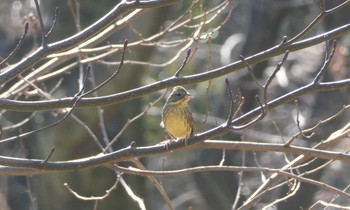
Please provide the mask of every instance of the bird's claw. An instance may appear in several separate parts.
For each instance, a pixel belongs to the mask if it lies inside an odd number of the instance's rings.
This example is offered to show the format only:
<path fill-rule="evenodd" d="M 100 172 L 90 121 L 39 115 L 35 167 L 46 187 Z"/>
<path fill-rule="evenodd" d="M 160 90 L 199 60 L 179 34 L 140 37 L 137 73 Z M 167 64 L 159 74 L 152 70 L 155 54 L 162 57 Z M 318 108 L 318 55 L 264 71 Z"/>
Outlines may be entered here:
<path fill-rule="evenodd" d="M 169 151 L 169 146 L 171 143 L 171 139 L 166 140 L 159 143 L 162 145 L 163 145 L 166 150 Z"/>

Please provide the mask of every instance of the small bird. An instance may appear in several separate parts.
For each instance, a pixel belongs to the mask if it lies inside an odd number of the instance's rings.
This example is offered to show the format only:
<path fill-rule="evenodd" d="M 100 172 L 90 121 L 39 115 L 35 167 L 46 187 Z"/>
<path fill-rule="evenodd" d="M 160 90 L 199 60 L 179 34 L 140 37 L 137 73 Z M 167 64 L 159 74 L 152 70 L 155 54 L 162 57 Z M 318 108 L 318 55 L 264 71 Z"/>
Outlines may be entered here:
<path fill-rule="evenodd" d="M 186 89 L 181 86 L 174 87 L 172 92 L 168 98 L 162 110 L 162 118 L 161 127 L 164 127 L 166 132 L 169 134 L 172 139 L 176 139 L 185 138 L 185 144 L 187 144 L 187 138 L 193 135 L 194 131 L 194 122 L 191 111 L 188 106 L 188 101 L 193 97 Z"/>

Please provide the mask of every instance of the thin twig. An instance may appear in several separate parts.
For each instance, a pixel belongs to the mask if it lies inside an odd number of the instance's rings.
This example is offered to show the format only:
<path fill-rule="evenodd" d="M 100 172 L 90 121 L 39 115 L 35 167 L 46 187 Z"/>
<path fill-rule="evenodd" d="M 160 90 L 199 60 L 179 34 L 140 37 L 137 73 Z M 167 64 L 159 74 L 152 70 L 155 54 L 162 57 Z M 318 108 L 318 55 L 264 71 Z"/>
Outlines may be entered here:
<path fill-rule="evenodd" d="M 298 100 L 295 100 L 294 102 L 297 114 L 296 112 L 296 121 L 297 127 L 301 135 L 305 137 L 306 138 L 311 138 L 314 134 L 314 132 L 313 132 L 309 135 L 304 134 L 304 133 L 300 126 L 300 113 Z"/>
<path fill-rule="evenodd" d="M 36 116 L 38 112 L 34 112 L 30 114 L 31 115 L 25 118 L 19 122 L 12 124 L 8 126 L 4 126 L 3 129 L 4 130 L 12 130 L 20 127 L 26 124 L 27 123 Z"/>
<path fill-rule="evenodd" d="M 243 186 L 243 175 L 244 175 L 243 171 L 240 171 L 238 174 L 238 178 L 237 182 L 238 186 L 236 193 L 236 196 L 234 202 L 232 206 L 232 210 L 235 210 L 237 206 L 239 201 L 240 201 L 242 188 Z M 244 167 L 246 166 L 246 154 L 244 150 L 242 152 L 242 162 L 241 166 Z"/>
<path fill-rule="evenodd" d="M 125 54 L 127 48 L 128 42 L 128 40 L 125 40 L 124 43 L 123 49 L 122 51 L 120 64 L 118 66 L 115 72 L 108 78 L 103 82 L 97 86 L 92 89 L 93 90 L 87 91 L 87 92 L 82 95 L 85 96 L 91 93 L 96 91 L 102 87 L 110 81 L 119 74 L 124 64 L 124 60 Z"/>
<path fill-rule="evenodd" d="M 108 145 L 108 144 L 110 141 L 108 136 L 103 113 L 104 111 L 101 106 L 96 106 L 96 111 L 98 116 L 98 120 L 101 133 L 102 133 L 102 142 L 105 144 L 103 145 Z M 93 87 L 96 87 L 95 71 L 93 71 L 91 75 L 91 82 Z M 94 91 L 93 93 L 94 97 L 98 97 L 98 91 Z M 104 148 L 101 144 L 101 150 L 102 152 Z"/>
<path fill-rule="evenodd" d="M 184 68 L 187 63 L 188 60 L 191 54 L 191 50 L 189 47 L 186 53 L 186 56 L 181 66 L 176 72 L 174 76 L 177 77 L 178 77 L 181 72 Z"/>
<path fill-rule="evenodd" d="M 317 74 L 313 81 L 313 83 L 319 83 L 320 80 L 325 71 L 328 67 L 335 53 L 337 43 L 336 40 L 333 40 L 332 45 L 332 49 L 330 54 L 329 55 L 328 48 L 328 42 L 326 39 L 325 44 L 325 60 L 323 65 Z"/>
<path fill-rule="evenodd" d="M 256 84 L 256 85 L 262 89 L 264 88 L 259 82 L 255 76 L 255 75 L 251 67 L 244 57 L 241 55 L 240 54 L 240 59 L 243 64 L 245 65 L 248 70 L 248 71 L 251 76 L 253 80 Z"/>
<path fill-rule="evenodd" d="M 55 147 L 53 147 L 50 151 L 50 152 L 46 159 L 44 160 L 43 160 L 42 164 L 43 164 L 47 163 L 52 156 L 55 151 Z"/>
<path fill-rule="evenodd" d="M 285 51 L 284 55 L 281 61 L 277 63 L 277 65 L 274 71 L 273 72 L 268 78 L 266 82 L 263 87 L 265 88 L 263 89 L 267 89 L 272 81 L 275 77 L 278 72 L 281 68 L 284 63 L 287 59 L 289 54 L 289 50 Z"/>
<path fill-rule="evenodd" d="M 240 94 L 235 96 L 235 99 L 233 96 L 233 92 L 231 89 L 230 84 L 228 79 L 226 77 L 225 81 L 228 91 L 230 102 L 230 107 L 228 115 L 226 122 L 226 126 L 229 127 L 232 125 L 232 121 L 233 119 L 238 113 L 243 105 L 245 100 L 244 97 L 240 96 Z"/>
<path fill-rule="evenodd" d="M 301 181 L 299 181 L 296 179 L 294 179 L 294 184 L 293 182 L 292 187 L 289 187 L 289 189 L 288 193 L 284 196 L 274 200 L 274 201 L 263 207 L 262 210 L 267 210 L 271 209 L 271 207 L 276 205 L 277 204 L 287 200 L 287 199 L 292 197 L 297 193 L 300 188 L 301 184 Z M 287 184 L 290 183 L 291 180 L 287 180 L 286 182 Z"/>
<path fill-rule="evenodd" d="M 329 14 L 336 11 L 337 10 L 338 10 L 344 7 L 348 4 L 350 3 L 350 0 L 346 0 L 348 1 L 345 1 L 342 3 L 328 10 L 325 10 L 325 13 Z"/>
<path fill-rule="evenodd" d="M 52 26 L 51 27 L 45 36 L 45 38 L 47 41 L 49 37 L 53 31 L 55 27 L 57 22 L 60 15 L 59 7 L 56 7 L 55 10 L 55 14 Z"/>
<path fill-rule="evenodd" d="M 103 150 L 103 146 L 101 144 L 99 140 L 93 131 L 89 128 L 85 122 L 78 118 L 75 114 L 71 113 L 70 117 L 79 125 L 81 126 L 81 128 L 85 130 L 90 136 L 97 147 L 101 150 Z"/>
<path fill-rule="evenodd" d="M 24 32 L 20 39 L 19 39 L 18 43 L 15 48 L 5 59 L 0 62 L 0 66 L 8 61 L 15 55 L 22 45 L 24 41 L 26 35 L 28 31 L 29 25 L 29 23 L 27 22 L 24 27 Z"/>
<path fill-rule="evenodd" d="M 259 96 L 255 96 L 256 100 L 258 103 L 260 107 L 260 115 L 259 115 L 254 119 L 245 124 L 237 126 L 234 125 L 230 126 L 231 129 L 236 130 L 242 130 L 251 126 L 255 124 L 259 121 L 264 117 L 266 113 L 264 107 L 264 106 L 261 101 Z"/>
<path fill-rule="evenodd" d="M 41 34 L 42 43 L 41 44 L 45 51 L 48 47 L 46 37 L 45 29 L 43 20 L 41 12 L 40 6 L 38 2 L 38 0 L 34 0 L 36 8 L 39 21 Z"/>
<path fill-rule="evenodd" d="M 327 123 L 340 116 L 344 113 L 347 108 L 347 106 L 343 106 L 339 111 L 326 119 L 319 121 L 317 124 L 310 128 L 302 130 L 304 134 L 311 133 L 308 135 L 312 135 L 317 128 L 326 123 Z M 292 136 L 285 144 L 286 148 L 287 147 L 293 142 L 300 136 L 302 135 L 299 131 L 298 133 Z"/>
<path fill-rule="evenodd" d="M 68 183 L 64 183 L 64 185 L 70 193 L 71 193 L 77 198 L 81 200 L 89 201 L 90 200 L 103 200 L 109 196 L 113 191 L 117 189 L 118 184 L 120 181 L 121 176 L 119 174 L 116 179 L 114 183 L 109 189 L 105 191 L 106 193 L 104 195 L 100 196 L 88 196 L 90 197 L 80 195 L 69 186 Z"/>
<path fill-rule="evenodd" d="M 140 209 L 142 210 L 146 210 L 145 204 L 144 203 L 144 199 L 141 198 L 134 193 L 131 188 L 125 181 L 125 180 L 121 178 L 120 181 L 120 182 L 126 191 L 129 196 L 136 202 L 138 203 Z"/>
<path fill-rule="evenodd" d="M 235 100 L 233 96 L 232 90 L 231 90 L 229 81 L 226 77 L 225 81 L 227 88 L 229 96 L 230 102 L 230 108 L 229 113 L 227 119 L 227 125 L 230 125 L 234 116 L 233 117 L 235 110 L 234 111 Z"/>
<path fill-rule="evenodd" d="M 269 112 L 268 111 L 268 104 L 267 106 L 268 100 L 268 93 L 267 93 L 269 85 L 270 85 L 272 81 L 275 77 L 276 75 L 279 71 L 284 63 L 287 59 L 289 54 L 289 50 L 287 50 L 284 54 L 284 55 L 281 61 L 277 63 L 277 65 L 275 69 L 271 75 L 270 74 L 266 82 L 263 87 L 263 93 L 265 113 Z"/>
<path fill-rule="evenodd" d="M 127 122 L 114 138 L 112 140 L 103 150 L 103 153 L 106 153 L 107 151 L 112 152 L 111 147 L 111 146 L 117 142 L 119 138 L 130 125 L 137 120 L 146 114 L 151 107 L 152 107 L 164 97 L 167 92 L 166 90 L 165 92 L 154 101 L 148 104 L 148 105 L 145 110 L 136 116 L 131 119 L 130 118 Z"/>

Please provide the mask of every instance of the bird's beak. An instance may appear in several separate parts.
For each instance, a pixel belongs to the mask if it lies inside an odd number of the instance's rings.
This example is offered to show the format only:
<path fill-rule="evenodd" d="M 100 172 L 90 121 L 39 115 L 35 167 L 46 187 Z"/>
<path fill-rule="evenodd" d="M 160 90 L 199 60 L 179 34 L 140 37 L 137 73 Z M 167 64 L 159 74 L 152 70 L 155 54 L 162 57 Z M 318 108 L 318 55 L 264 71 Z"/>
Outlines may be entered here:
<path fill-rule="evenodd" d="M 194 97 L 192 95 L 188 93 L 188 94 L 185 95 L 186 102 L 187 101 L 188 101 L 192 98 Z"/>

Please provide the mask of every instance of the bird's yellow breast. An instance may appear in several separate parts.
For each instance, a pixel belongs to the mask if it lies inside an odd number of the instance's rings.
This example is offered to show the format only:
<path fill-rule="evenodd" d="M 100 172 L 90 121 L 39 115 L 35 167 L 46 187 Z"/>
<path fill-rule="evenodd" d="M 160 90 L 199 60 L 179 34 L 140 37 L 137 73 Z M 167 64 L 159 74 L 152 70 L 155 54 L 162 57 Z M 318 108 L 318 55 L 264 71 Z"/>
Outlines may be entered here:
<path fill-rule="evenodd" d="M 165 129 L 168 133 L 174 137 L 179 138 L 189 137 L 191 133 L 191 129 L 189 124 L 187 123 L 187 119 L 185 114 L 184 113 L 185 110 L 180 108 L 170 108 L 173 110 L 169 110 L 164 118 L 164 125 Z"/>

